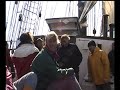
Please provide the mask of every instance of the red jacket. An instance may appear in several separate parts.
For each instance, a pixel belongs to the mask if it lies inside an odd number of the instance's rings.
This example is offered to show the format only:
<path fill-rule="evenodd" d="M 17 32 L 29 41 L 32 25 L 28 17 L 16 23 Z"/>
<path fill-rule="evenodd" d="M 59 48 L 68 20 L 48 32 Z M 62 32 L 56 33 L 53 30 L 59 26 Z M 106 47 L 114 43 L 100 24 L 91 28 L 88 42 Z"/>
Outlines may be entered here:
<path fill-rule="evenodd" d="M 17 77 L 18 79 L 30 71 L 31 71 L 31 70 L 30 66 L 34 58 L 38 53 L 39 51 L 34 45 L 30 44 L 25 44 L 21 45 L 18 49 L 17 48 L 12 58 L 13 62 L 15 65 L 16 70 L 17 74 Z"/>
<path fill-rule="evenodd" d="M 31 70 L 30 66 L 34 58 L 37 54 L 37 52 L 33 54 L 28 55 L 30 56 L 20 58 L 18 57 L 14 57 L 12 58 L 15 65 L 16 71 L 17 71 L 17 75 L 18 79 L 27 73 L 31 71 Z"/>

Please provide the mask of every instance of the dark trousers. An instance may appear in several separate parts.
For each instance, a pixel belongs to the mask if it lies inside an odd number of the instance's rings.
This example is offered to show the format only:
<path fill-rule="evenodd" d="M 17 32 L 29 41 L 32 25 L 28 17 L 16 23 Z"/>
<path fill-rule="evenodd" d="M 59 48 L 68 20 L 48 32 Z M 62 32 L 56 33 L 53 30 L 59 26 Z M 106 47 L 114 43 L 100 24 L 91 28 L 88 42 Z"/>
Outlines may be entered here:
<path fill-rule="evenodd" d="M 108 82 L 107 84 L 97 85 L 96 86 L 96 90 L 111 90 L 110 84 Z"/>
<path fill-rule="evenodd" d="M 73 68 L 75 73 L 76 78 L 78 81 L 79 83 L 79 67 L 75 67 Z"/>

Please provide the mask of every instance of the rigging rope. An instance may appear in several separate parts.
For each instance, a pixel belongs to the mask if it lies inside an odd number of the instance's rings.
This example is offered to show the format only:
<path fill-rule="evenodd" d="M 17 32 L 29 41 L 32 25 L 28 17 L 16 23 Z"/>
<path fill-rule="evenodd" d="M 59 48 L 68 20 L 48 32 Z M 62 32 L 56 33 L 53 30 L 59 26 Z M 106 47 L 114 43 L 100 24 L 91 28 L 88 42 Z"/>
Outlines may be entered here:
<path fill-rule="evenodd" d="M 10 26 L 8 32 L 11 30 L 12 21 L 13 17 L 13 13 L 15 6 L 15 2 L 12 10 L 12 14 L 10 22 Z M 8 37 L 10 40 L 10 33 L 8 33 Z M 10 46 L 11 48 L 11 45 Z"/>
<path fill-rule="evenodd" d="M 15 28 L 16 32 L 15 37 L 19 36 L 18 35 L 19 27 L 19 19 L 18 21 L 19 17 L 19 15 L 17 19 L 16 17 L 17 22 L 16 25 L 16 30 Z M 21 1 L 19 1 L 19 4 L 20 4 Z M 19 13 L 18 11 L 17 14 Z M 19 5 L 19 6 L 20 6 L 21 5 Z M 17 38 L 16 37 L 16 39 L 17 39 Z"/>
<path fill-rule="evenodd" d="M 74 6 L 74 2 L 75 1 L 71 2 L 71 17 L 73 17 Z"/>
<path fill-rule="evenodd" d="M 71 12 L 70 8 L 71 4 L 70 6 L 71 2 L 70 0 L 69 2 L 69 6 L 68 17 L 70 17 L 70 10 Z"/>
<path fill-rule="evenodd" d="M 54 9 L 53 4 L 51 8 L 50 11 L 51 9 L 50 13 L 50 17 L 52 17 L 53 13 L 52 11 L 54 11 Z"/>
<path fill-rule="evenodd" d="M 65 15 L 67 18 L 67 12 L 68 8 L 67 10 L 68 6 L 68 1 L 66 7 Z"/>
<path fill-rule="evenodd" d="M 33 30 L 33 34 L 34 32 L 34 27 L 36 19 L 35 17 L 35 20 L 33 24 L 33 29 L 30 30 Z M 33 13 L 34 12 L 35 8 L 35 6 L 33 9 Z M 34 0 L 34 2 L 34 7 L 35 5 L 36 7 L 35 2 Z M 35 12 L 36 16 L 37 14 Z M 35 14 L 32 14 L 32 16 L 33 15 Z"/>
<path fill-rule="evenodd" d="M 22 23 L 24 18 L 22 16 L 22 21 L 20 21 L 19 31 L 18 35 L 18 39 L 20 37 L 21 33 L 21 28 L 23 24 L 24 23 Z M 24 10 L 25 12 L 24 7 L 26 5 L 26 1 L 25 1 L 22 7 L 21 14 L 22 15 L 24 15 Z"/>
<path fill-rule="evenodd" d="M 43 34 L 43 30 L 44 24 L 46 22 L 44 22 L 46 14 L 48 1 L 47 2 L 45 10 L 45 14 L 43 20 L 44 18 L 43 22 L 42 31 Z"/>
<path fill-rule="evenodd" d="M 37 18 L 37 22 L 36 29 L 37 27 L 35 34 L 35 35 L 39 33 L 37 33 L 39 30 L 40 23 L 38 22 L 40 22 L 39 18 L 42 18 L 38 16 Z M 42 8 L 41 1 L 40 4 L 38 0 L 38 2 L 38 11 L 40 15 Z"/>
<path fill-rule="evenodd" d="M 11 3 L 10 1 L 8 13 L 7 16 L 8 14 L 6 21 L 7 21 L 6 28 L 7 28 L 8 21 L 9 15 L 10 8 L 11 4 Z"/>
<path fill-rule="evenodd" d="M 25 19 L 25 20 L 23 21 L 28 22 L 28 13 L 29 13 L 26 9 L 26 13 L 23 14 L 23 15 Z M 26 29 L 27 23 L 24 23 L 23 29 L 24 27 L 24 32 L 26 32 L 27 28 Z M 29 3 L 31 1 L 26 2 L 26 7 L 24 7 L 24 9 L 29 7 Z"/>
<path fill-rule="evenodd" d="M 52 17 L 53 17 L 56 9 L 57 3 L 57 1 L 55 5 L 55 6 Z"/>
<path fill-rule="evenodd" d="M 36 29 L 35 26 L 37 22 L 37 16 L 38 14 L 37 14 L 38 12 L 36 8 L 33 8 L 34 10 L 33 10 L 33 13 L 35 9 L 36 9 L 36 17 L 35 17 L 34 25 L 33 25 L 33 35 L 34 35 L 35 29 Z M 36 1 L 34 1 L 34 5 L 36 6 L 35 4 L 38 4 L 38 3 L 36 3 Z M 39 6 L 37 5 L 37 6 Z"/>
<path fill-rule="evenodd" d="M 15 31 L 16 31 L 15 27 L 17 19 L 16 20 L 18 10 L 19 4 L 18 2 L 16 8 L 17 8 L 14 18 L 15 19 L 15 23 L 13 24 L 14 26 L 13 27 L 13 31 L 14 33 L 12 33 L 12 37 L 11 40 L 13 37 L 13 35 L 15 35 Z"/>
<path fill-rule="evenodd" d="M 32 20 L 32 13 L 31 13 L 30 17 L 30 21 L 31 25 L 30 23 L 29 26 L 28 32 L 30 32 L 31 26 L 32 22 L 31 24 Z M 30 8 L 32 4 L 32 3 L 31 1 L 30 4 Z M 30 9 L 31 11 L 31 8 Z"/>
<path fill-rule="evenodd" d="M 37 31 L 38 22 L 39 18 L 39 11 L 40 7 L 39 9 L 40 5 L 39 7 L 39 2 L 38 0 L 38 4 L 37 8 L 36 13 L 38 13 L 35 23 L 34 28 L 33 34 L 34 36 L 36 32 L 34 31 Z"/>
<path fill-rule="evenodd" d="M 11 29 L 13 24 L 13 18 L 15 10 L 15 2 L 13 8 L 12 13 L 13 11 L 10 23 L 10 26 L 9 31 L 13 30 Z M 8 36 L 11 41 L 10 46 L 10 50 L 12 45 L 12 40 L 11 33 L 9 33 Z M 14 18 L 14 20 L 15 20 L 15 19 Z M 13 33 L 13 32 L 12 31 L 12 33 Z"/>
<path fill-rule="evenodd" d="M 15 23 L 13 24 L 14 26 L 13 26 L 13 32 L 11 36 L 11 39 L 13 41 L 14 38 L 13 38 L 13 34 L 15 36 L 16 34 L 15 32 L 16 32 L 16 28 L 15 27 L 16 26 L 16 21 L 18 20 L 16 18 L 17 17 L 18 7 L 19 7 L 19 3 L 17 2 L 17 5 L 16 8 L 17 10 L 16 10 L 16 13 L 14 17 Z M 14 46 L 13 42 L 12 43 L 13 45 L 12 45 L 12 50 Z M 15 41 L 15 40 L 14 40 Z M 15 43 L 15 42 L 14 42 Z"/>

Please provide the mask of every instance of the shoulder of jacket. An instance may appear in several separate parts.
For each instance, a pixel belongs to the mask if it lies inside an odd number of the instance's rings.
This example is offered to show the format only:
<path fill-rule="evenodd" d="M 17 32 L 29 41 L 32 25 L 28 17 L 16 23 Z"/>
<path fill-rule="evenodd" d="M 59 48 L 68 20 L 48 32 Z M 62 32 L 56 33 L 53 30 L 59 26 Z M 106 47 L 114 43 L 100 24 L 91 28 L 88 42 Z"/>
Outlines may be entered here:
<path fill-rule="evenodd" d="M 99 51 L 102 52 L 104 51 L 100 49 Z"/>
<path fill-rule="evenodd" d="M 70 43 L 70 46 L 76 47 L 78 46 L 74 43 Z"/>
<path fill-rule="evenodd" d="M 77 44 L 71 43 L 68 44 L 72 45 L 76 45 Z"/>
<path fill-rule="evenodd" d="M 100 49 L 99 51 L 100 53 L 104 53 L 104 51 Z"/>
<path fill-rule="evenodd" d="M 99 51 L 102 55 L 106 55 L 106 52 L 103 50 L 99 50 Z"/>

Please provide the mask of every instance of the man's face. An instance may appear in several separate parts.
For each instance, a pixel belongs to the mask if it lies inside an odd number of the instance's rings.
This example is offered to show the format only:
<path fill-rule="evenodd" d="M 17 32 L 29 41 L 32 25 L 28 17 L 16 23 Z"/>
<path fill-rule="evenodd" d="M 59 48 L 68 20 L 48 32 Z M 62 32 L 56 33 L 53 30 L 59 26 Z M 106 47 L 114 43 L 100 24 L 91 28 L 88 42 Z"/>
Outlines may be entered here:
<path fill-rule="evenodd" d="M 43 42 L 42 41 L 38 41 L 37 44 L 38 47 L 43 47 Z"/>
<path fill-rule="evenodd" d="M 93 53 L 95 48 L 95 46 L 90 46 L 88 47 L 90 52 Z"/>
<path fill-rule="evenodd" d="M 51 51 L 56 52 L 57 50 L 57 42 L 56 38 L 52 38 L 48 40 L 47 41 L 46 43 L 47 45 L 50 50 Z"/>
<path fill-rule="evenodd" d="M 65 47 L 68 46 L 69 42 L 69 39 L 67 38 L 62 38 L 61 41 L 61 45 Z"/>

